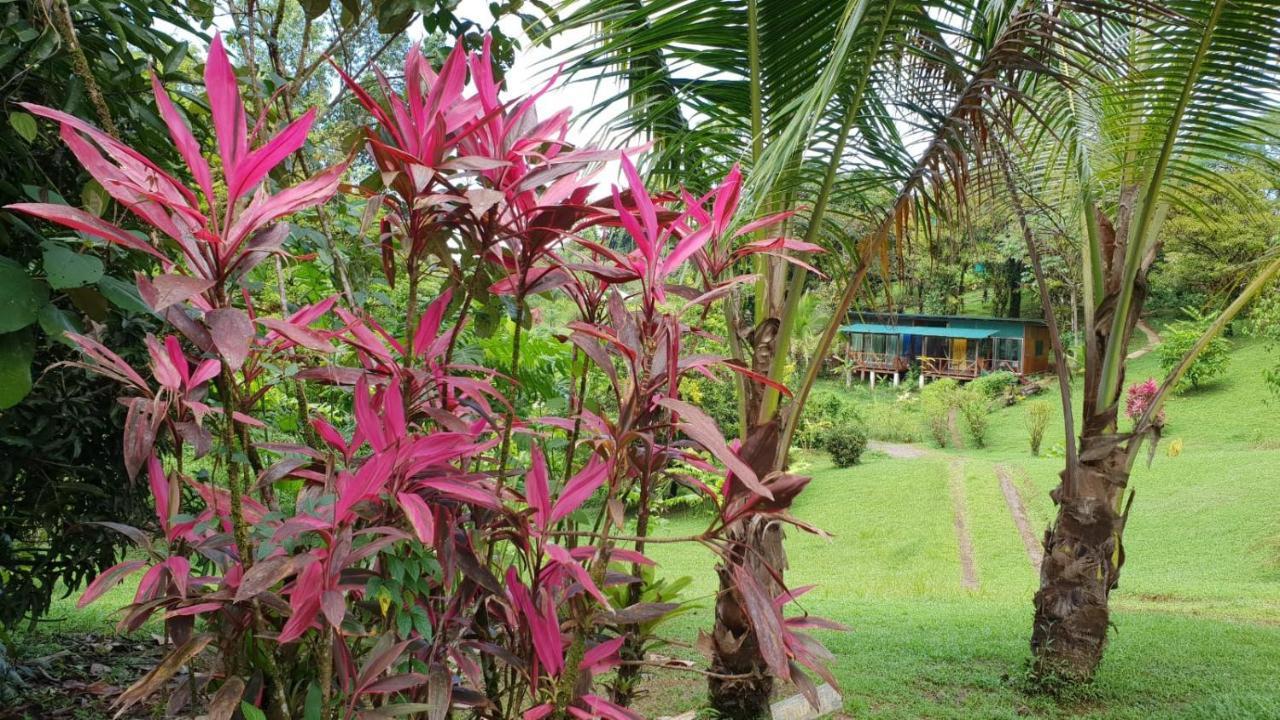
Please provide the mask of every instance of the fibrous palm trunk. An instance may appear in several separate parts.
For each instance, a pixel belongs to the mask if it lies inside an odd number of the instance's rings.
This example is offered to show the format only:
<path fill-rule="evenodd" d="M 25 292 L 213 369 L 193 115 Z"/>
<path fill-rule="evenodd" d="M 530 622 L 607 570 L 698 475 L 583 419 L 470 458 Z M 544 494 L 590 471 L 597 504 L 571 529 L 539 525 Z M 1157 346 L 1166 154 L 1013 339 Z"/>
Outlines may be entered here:
<path fill-rule="evenodd" d="M 774 677 L 765 663 L 755 631 L 751 624 L 744 599 L 733 581 L 733 566 L 740 566 L 749 571 L 759 585 L 775 596 L 783 590 L 776 580 L 787 569 L 781 522 L 766 515 L 754 515 L 733 525 L 727 534 L 728 548 L 717 568 L 719 591 L 715 608 L 715 621 L 709 641 L 711 664 L 708 689 L 710 705 L 723 720 L 754 720 L 768 716 L 770 699 L 774 686 Z M 779 423 L 775 419 L 753 427 L 740 448 L 740 456 L 762 478 L 774 470 L 780 435 Z M 754 412 L 758 405 L 755 397 L 749 399 L 748 406 Z"/>
<path fill-rule="evenodd" d="M 1115 435 L 1086 434 L 1081 437 L 1079 460 L 1063 474 L 1073 474 L 1072 492 L 1066 497 L 1062 485 L 1052 494 L 1059 510 L 1055 521 L 1045 534 L 1045 553 L 1041 568 L 1041 585 L 1034 598 L 1035 614 L 1031 644 L 1035 658 L 1034 674 L 1040 679 L 1059 678 L 1072 682 L 1089 681 L 1101 661 L 1110 623 L 1109 594 L 1117 585 L 1124 558 L 1122 539 L 1125 517 L 1117 508 L 1128 481 L 1127 453 Z"/>

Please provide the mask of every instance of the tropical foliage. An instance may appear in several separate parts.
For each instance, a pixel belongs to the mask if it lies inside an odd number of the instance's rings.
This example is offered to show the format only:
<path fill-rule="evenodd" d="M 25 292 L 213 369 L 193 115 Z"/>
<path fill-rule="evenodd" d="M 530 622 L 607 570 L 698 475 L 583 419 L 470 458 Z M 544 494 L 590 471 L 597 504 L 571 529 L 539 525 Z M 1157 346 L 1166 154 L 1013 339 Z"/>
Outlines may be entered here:
<path fill-rule="evenodd" d="M 441 716 L 451 707 L 484 706 L 495 715 L 631 717 L 627 709 L 591 691 L 591 678 L 638 654 L 639 630 L 675 609 L 670 603 L 643 602 L 642 581 L 648 505 L 643 498 L 633 523 L 621 511 L 620 498 L 636 487 L 644 499 L 676 459 L 710 468 L 685 446 L 690 440 L 730 473 L 718 492 L 700 487 L 718 510 L 698 542 L 720 549 L 773 672 L 811 689 L 800 667 L 825 675 L 825 652 L 800 631 L 830 623 L 780 614 L 791 594 L 758 584 L 733 545 L 722 545 L 725 527 L 756 516 L 780 517 L 808 478 L 757 472 L 729 447 L 708 417 L 677 394 L 682 376 L 724 369 L 768 382 L 729 360 L 683 351 L 695 328 L 684 322 L 740 281 L 723 272 L 730 260 L 768 247 L 736 243 L 727 226 L 741 180 L 736 170 L 703 197 L 653 198 L 626 157 L 620 159 L 630 187 L 599 204 L 591 203 L 590 167 L 619 154 L 566 145 L 567 111 L 536 121 L 535 96 L 503 103 L 487 44 L 473 55 L 458 45 L 437 72 L 416 49 L 406 58 L 403 93 L 380 80 L 381 101 L 347 77 L 352 90 L 376 123 L 365 138 L 384 180 L 369 202 L 382 216 L 379 239 L 388 286 L 409 286 L 404 318 L 382 323 L 340 293 L 297 308 L 263 306 L 248 289 L 256 267 L 287 251 L 288 216 L 328 201 L 338 190 L 345 163 L 271 191 L 270 171 L 303 146 L 315 115 L 309 110 L 268 138 L 248 121 L 235 75 L 219 37 L 213 38 L 204 78 L 218 152 L 213 166 L 157 77 L 154 100 L 195 185 L 187 186 L 143 154 L 73 115 L 28 103 L 25 110 L 58 123 L 63 141 L 108 193 L 156 233 L 145 240 L 77 207 L 20 202 L 7 207 L 154 258 L 163 272 L 137 280 L 142 300 L 167 321 L 164 338 L 147 336 L 148 365 L 140 371 L 92 335 L 68 334 L 85 357 L 77 363 L 122 385 L 126 409 L 124 457 L 128 475 L 146 479 L 154 502 L 156 534 L 116 524 L 144 553 L 106 570 L 83 592 L 84 605 L 132 573 L 144 573 L 121 626 L 135 629 L 159 613 L 176 647 L 157 667 L 118 698 L 122 710 L 145 700 L 209 647 L 216 649 L 219 680 L 197 690 L 215 716 L 258 705 L 271 717 L 292 717 L 292 707 L 323 717 L 406 707 Z M 486 367 L 460 364 L 452 357 L 472 303 L 507 296 L 515 305 L 510 368 L 521 366 L 521 338 L 530 296 L 553 292 L 571 298 L 581 311 L 568 339 L 589 362 L 578 371 L 607 379 L 611 400 L 597 414 L 579 394 L 561 416 L 518 415 L 520 385 Z M 264 397 L 291 391 L 305 432 L 283 437 L 255 415 Z M 306 402 L 309 385 L 340 390 L 355 426 L 342 428 Z M 695 257 L 707 285 L 681 293 L 667 278 Z M 621 252 L 582 235 L 593 230 L 611 236 L 621 231 L 635 249 Z M 548 455 L 556 438 L 569 439 L 557 464 Z M 620 601 L 603 593 L 611 586 L 631 587 Z M 185 467 L 194 460 L 209 469 L 192 476 Z M 671 309 L 668 297 L 690 297 Z"/>

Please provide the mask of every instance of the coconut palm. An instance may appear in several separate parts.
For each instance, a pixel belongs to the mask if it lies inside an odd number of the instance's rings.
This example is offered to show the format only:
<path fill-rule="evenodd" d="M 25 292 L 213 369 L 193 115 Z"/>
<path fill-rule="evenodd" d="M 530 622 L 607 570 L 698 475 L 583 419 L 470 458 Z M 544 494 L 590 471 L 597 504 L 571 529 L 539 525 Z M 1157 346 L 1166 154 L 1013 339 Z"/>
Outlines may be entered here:
<path fill-rule="evenodd" d="M 1127 348 L 1147 296 L 1147 273 L 1159 251 L 1161 223 L 1171 205 L 1206 211 L 1199 198 L 1223 194 L 1250 202 L 1230 185 L 1223 171 L 1250 161 L 1275 166 L 1263 150 L 1275 137 L 1280 7 L 1269 0 L 1173 0 L 1157 11 L 1140 12 L 1099 26 L 1099 35 L 1119 61 L 1075 76 L 1069 88 L 1043 86 L 1039 91 L 1055 96 L 1045 123 L 998 153 L 1043 295 L 1047 296 L 1044 267 L 1024 206 L 1027 200 L 1074 211 L 1079 230 L 1085 348 L 1082 405 L 1074 405 L 1065 363 L 1058 362 L 1068 451 L 1060 485 L 1052 494 L 1059 510 L 1046 535 L 1040 590 L 1036 593 L 1032 644 L 1037 675 L 1077 681 L 1091 679 L 1103 655 L 1110 619 L 1108 601 L 1125 559 L 1122 538 L 1134 494 L 1127 484 L 1144 442 L 1159 441 L 1162 401 L 1198 353 L 1280 269 L 1280 260 L 1259 257 L 1252 282 L 1219 316 L 1197 344 L 1165 380 L 1144 413 L 1128 431 L 1118 426 L 1117 411 L 1123 389 Z M 1057 358 L 1066 357 L 1053 315 L 1045 305 Z M 1078 442 L 1072 407 L 1082 407 Z"/>
<path fill-rule="evenodd" d="M 981 158 L 992 129 L 1007 124 L 1013 110 L 1031 101 L 1019 91 L 1024 74 L 1055 75 L 1101 53 L 1082 20 L 1086 15 L 1112 11 L 1111 3 L 980 0 L 589 0 L 569 6 L 556 31 L 590 28 L 594 39 L 570 50 L 570 72 L 587 78 L 614 77 L 622 82 L 621 98 L 606 98 L 601 107 L 625 98 L 629 108 L 616 125 L 656 144 L 660 160 L 652 170 L 687 180 L 716 174 L 705 169 L 740 161 L 749 166 L 741 217 L 805 204 L 788 228 L 811 243 L 842 249 L 840 226 L 848 224 L 832 207 L 861 207 L 860 225 L 871 229 L 852 243 L 850 270 L 839 277 L 835 308 L 818 337 L 789 403 L 776 389 L 740 383 L 740 453 L 761 475 L 782 471 L 797 419 L 838 330 L 870 272 L 889 278 L 891 261 L 914 227 L 928 228 L 931 216 L 962 207 L 986 175 Z M 736 359 L 782 383 L 809 272 L 779 257 L 759 256 L 754 287 L 728 303 L 729 344 Z M 721 568 L 722 586 L 711 643 L 716 675 L 710 682 L 713 704 L 726 717 L 752 717 L 764 711 L 773 679 L 754 632 L 739 609 L 743 599 L 728 581 L 730 568 Z M 776 521 L 740 527 L 735 535 L 763 584 L 776 590 L 784 561 Z"/>

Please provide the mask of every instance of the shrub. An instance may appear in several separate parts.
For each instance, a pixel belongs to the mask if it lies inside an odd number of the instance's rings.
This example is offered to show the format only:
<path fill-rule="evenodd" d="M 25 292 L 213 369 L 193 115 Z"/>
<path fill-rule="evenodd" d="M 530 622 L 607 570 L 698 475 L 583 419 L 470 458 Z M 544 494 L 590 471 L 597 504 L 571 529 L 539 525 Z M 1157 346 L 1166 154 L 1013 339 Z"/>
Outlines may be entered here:
<path fill-rule="evenodd" d="M 1187 319 L 1172 323 L 1165 329 L 1162 342 L 1157 350 L 1161 366 L 1165 371 L 1171 371 L 1193 347 L 1212 320 L 1192 309 L 1186 308 Z M 1225 373 L 1230 359 L 1231 343 L 1220 336 L 1214 336 L 1189 366 L 1174 389 L 1180 393 L 1192 389 L 1198 389 L 1212 379 Z"/>
<path fill-rule="evenodd" d="M 704 304 L 716 302 L 710 286 L 732 286 L 731 265 L 762 247 L 734 247 L 726 234 L 744 180 L 736 168 L 708 194 L 662 214 L 627 155 L 621 157 L 630 206 L 616 192 L 604 207 L 588 204 L 593 152 L 562 154 L 567 113 L 532 124 L 534 99 L 501 101 L 487 51 L 469 56 L 460 43 L 437 75 L 415 48 L 405 64 L 406 99 L 379 76 L 385 104 L 412 111 L 390 114 L 363 89 L 357 96 L 383 131 L 369 149 L 382 173 L 381 267 L 388 286 L 408 284 L 407 301 L 375 314 L 354 306 L 356 293 L 346 287 L 296 311 L 254 298 L 255 266 L 282 249 L 289 230 L 279 219 L 330 201 L 346 168 L 342 164 L 281 190 L 267 174 L 305 142 L 311 112 L 251 152 L 234 71 L 216 34 L 205 67 L 221 161 L 212 168 L 164 89 L 154 81 L 159 111 L 199 187 L 188 187 L 109 135 L 48 107 L 29 110 L 62 123 L 62 136 L 114 198 L 156 227 L 138 237 L 66 205 L 24 204 L 7 207 L 163 260 L 166 274 L 137 280 L 141 297 L 167 321 L 165 337 L 145 336 L 147 365 L 119 355 L 109 336 L 66 335 L 83 353 L 77 364 L 116 382 L 124 393 L 124 473 L 151 497 L 155 531 L 111 524 L 147 550 L 99 574 L 80 596 L 85 605 L 136 572 L 143 576 L 120 627 L 131 632 L 160 617 L 173 648 L 160 665 L 118 696 L 119 715 L 164 689 L 178 667 L 190 663 L 217 670 L 200 694 L 224 711 L 238 706 L 249 717 L 365 717 L 432 702 L 432 716 L 475 704 L 479 686 L 507 701 L 484 712 L 494 720 L 549 716 L 630 717 L 599 694 L 600 680 L 616 668 L 613 699 L 628 703 L 640 670 L 622 659 L 644 656 L 653 628 L 674 606 L 603 593 L 612 566 L 646 565 L 644 554 L 616 543 L 616 530 L 645 536 L 656 492 L 677 460 L 727 479 L 716 491 L 690 473 L 685 480 L 715 505 L 716 521 L 700 541 L 727 548 L 726 529 L 786 510 L 809 479 L 792 474 L 757 475 L 744 458 L 771 457 L 772 449 L 756 436 L 734 453 L 708 415 L 679 397 L 681 378 L 712 368 L 735 369 L 724 357 L 679 355 L 703 331 L 666 307 L 662 288 L 698 252 Z M 559 415 L 532 416 L 517 375 L 556 376 L 549 338 L 529 333 L 530 357 L 520 355 L 531 295 L 566 294 L 579 313 L 568 337 L 620 402 L 613 406 L 570 389 Z M 475 294 L 499 296 L 514 309 L 510 353 L 494 352 L 478 367 L 452 354 Z M 571 268 L 560 263 L 558 249 L 576 239 L 576 227 L 619 218 L 635 254 L 598 253 Z M 755 561 L 724 549 L 723 597 L 760 597 Z M 825 676 L 821 649 L 795 625 L 777 625 L 771 635 L 781 647 L 809 648 L 793 660 Z M 288 433 L 263 406 L 287 396 L 296 403 L 298 433 Z M 621 510 L 624 493 L 639 485 L 634 525 Z M 739 603 L 744 620 L 759 627 L 760 603 Z M 425 141 L 402 122 L 411 117 L 437 133 Z M 417 281 L 441 282 L 422 303 Z M 171 713 L 215 715 L 177 703 L 170 703 Z M 783 610 L 769 595 L 762 605 L 771 618 Z M 330 412 L 306 399 L 331 395 Z M 485 267 L 498 277 L 463 282 Z M 794 663 L 780 677 L 802 682 Z M 671 597 L 645 584 L 644 598 Z M 503 660 L 492 674 L 483 655 Z M 419 271 L 460 264 L 459 272 Z"/>
<path fill-rule="evenodd" d="M 825 447 L 837 467 L 843 468 L 858 464 L 868 442 L 867 432 L 865 427 L 856 422 L 839 426 L 831 430 L 826 437 Z"/>
<path fill-rule="evenodd" d="M 833 430 L 848 424 L 863 424 L 857 403 L 844 391 L 820 391 L 814 393 L 805 406 L 804 411 L 797 425 L 795 436 L 796 445 L 808 449 L 816 449 L 825 447 L 827 438 Z"/>
<path fill-rule="evenodd" d="M 1149 378 L 1142 382 L 1133 384 L 1129 387 L 1126 394 L 1125 415 L 1131 420 L 1135 422 L 1144 414 L 1158 392 L 1158 385 L 1153 378 Z M 1155 417 L 1156 424 L 1163 425 L 1166 419 L 1164 410 L 1162 407 Z"/>
<path fill-rule="evenodd" d="M 891 442 L 908 443 L 919 441 L 921 435 L 920 420 L 912 409 L 916 401 L 912 400 L 901 400 L 891 403 L 872 403 L 866 410 L 866 427 L 870 438 Z"/>
<path fill-rule="evenodd" d="M 1028 403 L 1026 411 L 1027 424 L 1031 451 L 1033 455 L 1039 455 L 1042 441 L 1050 416 L 1050 409 L 1047 403 L 1040 401 Z"/>
<path fill-rule="evenodd" d="M 1017 375 L 1009 371 L 997 371 L 979 377 L 968 383 L 968 388 L 977 391 L 989 400 L 995 400 L 1007 394 L 1012 393 L 1019 383 Z"/>
<path fill-rule="evenodd" d="M 957 406 L 968 436 L 977 448 L 985 446 L 991 410 L 990 400 L 980 390 L 970 387 L 966 387 L 957 393 Z"/>
<path fill-rule="evenodd" d="M 947 447 L 951 441 L 952 413 L 958 408 L 960 388 L 957 382 L 951 379 L 941 379 L 928 384 L 921 392 L 921 408 L 929 434 L 939 447 Z"/>

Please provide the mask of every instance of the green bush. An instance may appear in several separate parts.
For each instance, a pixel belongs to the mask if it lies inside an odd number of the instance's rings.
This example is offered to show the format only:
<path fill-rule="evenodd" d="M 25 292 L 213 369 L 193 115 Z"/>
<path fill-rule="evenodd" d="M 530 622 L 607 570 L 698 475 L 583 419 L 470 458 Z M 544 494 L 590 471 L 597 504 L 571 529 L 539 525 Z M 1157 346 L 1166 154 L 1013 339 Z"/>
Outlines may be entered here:
<path fill-rule="evenodd" d="M 853 422 L 834 427 L 826 436 L 825 447 L 837 467 L 845 468 L 858 463 L 868 443 L 867 430 L 861 423 Z"/>
<path fill-rule="evenodd" d="M 991 410 L 991 402 L 988 398 L 980 389 L 969 386 L 957 392 L 957 406 L 968 436 L 976 447 L 981 447 L 985 446 Z"/>
<path fill-rule="evenodd" d="M 970 382 L 968 387 L 980 393 L 989 400 L 994 400 L 1014 390 L 1018 384 L 1018 376 L 1010 371 L 997 371 L 979 377 Z"/>
<path fill-rule="evenodd" d="M 738 437 L 738 413 L 736 379 L 729 377 L 722 377 L 714 381 L 704 377 L 684 378 L 681 383 L 681 392 L 683 397 L 707 413 L 717 424 L 726 437 Z"/>
<path fill-rule="evenodd" d="M 928 384 L 921 392 L 921 408 L 928 432 L 939 447 L 948 447 L 951 437 L 952 412 L 958 408 L 960 388 L 957 382 L 951 379 L 941 379 Z"/>
<path fill-rule="evenodd" d="M 1163 333 L 1163 342 L 1159 345 L 1157 352 L 1162 368 L 1166 371 L 1172 370 L 1195 344 L 1213 319 L 1187 307 L 1186 312 L 1188 318 L 1170 324 Z M 1231 343 L 1220 336 L 1215 336 L 1204 348 L 1187 369 L 1175 388 L 1179 392 L 1199 388 L 1215 377 L 1225 374 L 1230 358 Z"/>
<path fill-rule="evenodd" d="M 907 443 L 919 441 L 921 435 L 920 422 L 916 413 L 911 409 L 915 401 L 899 401 L 891 403 L 872 403 L 866 410 L 868 435 L 872 438 L 889 442 Z"/>
<path fill-rule="evenodd" d="M 795 445 L 808 449 L 817 449 L 825 446 L 826 440 L 834 429 L 851 424 L 864 425 L 857 403 L 846 391 L 815 391 L 808 401 L 797 425 L 795 435 Z"/>
<path fill-rule="evenodd" d="M 1033 455 L 1039 455 L 1044 433 L 1047 427 L 1050 415 L 1050 409 L 1047 403 L 1040 401 L 1028 403 L 1026 411 L 1027 423 L 1031 451 Z"/>

